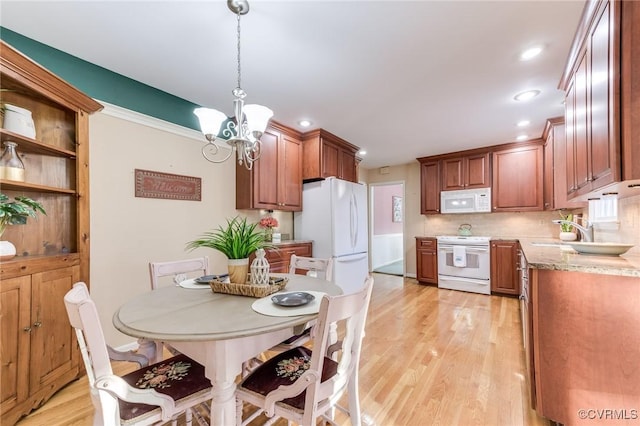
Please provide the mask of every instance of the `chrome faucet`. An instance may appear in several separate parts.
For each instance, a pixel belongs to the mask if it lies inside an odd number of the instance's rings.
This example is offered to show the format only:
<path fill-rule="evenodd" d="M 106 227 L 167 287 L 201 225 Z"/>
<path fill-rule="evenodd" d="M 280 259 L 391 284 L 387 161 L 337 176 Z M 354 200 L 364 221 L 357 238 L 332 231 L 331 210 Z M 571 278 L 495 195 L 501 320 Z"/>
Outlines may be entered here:
<path fill-rule="evenodd" d="M 586 228 L 572 221 L 557 219 L 559 220 L 552 220 L 553 223 L 560 224 L 564 223 L 569 224 L 579 230 L 585 242 L 594 242 L 594 229 L 592 224 L 588 224 Z"/>

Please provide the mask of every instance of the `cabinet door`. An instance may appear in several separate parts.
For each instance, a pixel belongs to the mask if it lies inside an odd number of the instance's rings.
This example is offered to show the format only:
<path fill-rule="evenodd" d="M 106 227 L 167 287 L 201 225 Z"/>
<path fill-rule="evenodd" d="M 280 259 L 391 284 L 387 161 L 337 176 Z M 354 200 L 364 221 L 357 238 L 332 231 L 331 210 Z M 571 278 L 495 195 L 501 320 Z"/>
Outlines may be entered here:
<path fill-rule="evenodd" d="M 493 186 L 492 191 L 493 211 L 530 211 L 543 210 L 543 148 L 541 144 L 493 152 Z"/>
<path fill-rule="evenodd" d="M 421 164 L 421 214 L 438 214 L 440 211 L 440 165 L 439 161 L 432 161 Z"/>
<path fill-rule="evenodd" d="M 416 238 L 416 252 L 417 274 L 417 281 L 432 284 L 438 284 L 437 255 L 437 240 L 434 238 Z"/>
<path fill-rule="evenodd" d="M 543 163 L 543 205 L 545 210 L 554 210 L 554 134 L 553 129 L 551 129 L 544 144 L 543 149 L 544 158 Z"/>
<path fill-rule="evenodd" d="M 613 66 L 613 55 L 610 40 L 610 6 L 606 5 L 599 17 L 590 36 L 590 64 L 589 95 L 590 106 L 589 110 L 590 132 L 590 177 L 593 189 L 599 188 L 614 181 L 615 177 L 619 181 L 618 168 L 614 163 L 614 158 L 618 158 L 619 154 L 615 141 L 619 140 L 617 134 L 612 130 L 614 121 L 613 114 L 613 90 L 614 78 L 612 74 Z"/>
<path fill-rule="evenodd" d="M 464 160 L 461 156 L 456 158 L 445 159 L 441 161 L 442 167 L 442 190 L 451 190 L 464 189 L 464 173 L 463 168 Z"/>
<path fill-rule="evenodd" d="M 278 209 L 283 210 L 299 211 L 302 210 L 302 145 L 301 141 L 287 135 L 282 134 L 279 146 L 278 159 L 279 163 L 277 180 L 278 182 L 278 190 L 277 199 Z"/>
<path fill-rule="evenodd" d="M 490 180 L 489 156 L 488 152 L 482 154 L 478 154 L 465 157 L 465 163 L 464 167 L 465 175 L 465 188 L 473 188 L 490 187 L 489 178 Z"/>
<path fill-rule="evenodd" d="M 2 321 L 0 325 L 0 412 L 5 413 L 27 398 L 29 391 L 29 378 L 27 373 L 29 369 L 30 329 L 31 276 L 24 276 L 0 281 L 0 306 L 2 310 Z"/>
<path fill-rule="evenodd" d="M 575 175 L 574 179 L 577 192 L 589 184 L 590 180 L 589 162 L 590 152 L 588 136 L 588 127 L 587 102 L 588 98 L 587 89 L 587 61 L 585 53 L 582 57 L 575 75 L 575 98 L 574 117 L 575 123 L 574 131 L 575 167 L 574 171 Z"/>
<path fill-rule="evenodd" d="M 278 201 L 278 189 L 277 185 L 278 163 L 278 145 L 280 136 L 279 132 L 267 129 L 261 139 L 261 154 L 259 160 L 254 163 L 253 168 L 254 168 L 252 177 L 254 190 L 253 199 L 253 208 L 277 209 Z M 236 191 L 242 191 L 242 188 L 237 188 Z"/>
<path fill-rule="evenodd" d="M 340 150 L 339 167 L 340 165 L 340 173 L 338 177 L 345 180 L 357 183 L 356 166 L 356 162 L 355 155 L 353 152 L 345 150 Z"/>
<path fill-rule="evenodd" d="M 333 144 L 329 143 L 323 138 L 321 143 L 322 147 L 322 177 L 326 178 L 332 176 L 339 177 L 340 173 L 338 165 L 339 161 L 340 150 L 338 146 Z"/>
<path fill-rule="evenodd" d="M 575 115 L 576 103 L 575 94 L 576 88 L 574 79 L 569 85 L 565 99 L 565 123 L 566 127 L 565 134 L 564 153 L 559 156 L 565 159 L 564 165 L 565 173 L 564 177 L 566 190 L 566 198 L 571 198 L 577 187 L 575 179 L 575 125 L 576 127 Z"/>
<path fill-rule="evenodd" d="M 491 258 L 491 291 L 497 293 L 518 296 L 520 295 L 520 284 L 518 278 L 517 264 L 518 260 L 517 255 L 517 251 L 518 241 L 492 241 L 490 254 Z"/>
<path fill-rule="evenodd" d="M 30 382 L 32 392 L 36 389 L 47 387 L 78 375 L 79 369 L 79 356 L 75 334 L 70 326 L 63 300 L 65 295 L 79 279 L 80 273 L 79 265 L 65 268 L 57 269 L 32 275 L 31 338 L 31 359 Z"/>

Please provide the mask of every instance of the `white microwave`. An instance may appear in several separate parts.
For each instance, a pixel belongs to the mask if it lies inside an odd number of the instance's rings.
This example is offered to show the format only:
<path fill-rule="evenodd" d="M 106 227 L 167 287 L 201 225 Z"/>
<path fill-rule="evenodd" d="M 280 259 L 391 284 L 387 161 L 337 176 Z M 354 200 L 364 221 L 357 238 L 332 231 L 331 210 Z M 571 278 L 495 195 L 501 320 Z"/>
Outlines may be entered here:
<path fill-rule="evenodd" d="M 446 191 L 441 191 L 441 213 L 445 214 L 452 213 L 482 213 L 491 212 L 491 188 L 480 188 L 476 189 Z"/>

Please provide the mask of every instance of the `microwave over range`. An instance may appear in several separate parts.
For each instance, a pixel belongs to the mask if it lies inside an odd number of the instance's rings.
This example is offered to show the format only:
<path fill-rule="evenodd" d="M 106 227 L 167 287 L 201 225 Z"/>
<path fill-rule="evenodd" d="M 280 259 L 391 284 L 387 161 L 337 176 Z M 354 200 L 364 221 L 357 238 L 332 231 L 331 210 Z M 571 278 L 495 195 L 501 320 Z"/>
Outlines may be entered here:
<path fill-rule="evenodd" d="M 491 212 L 491 188 L 480 188 L 476 189 L 446 191 L 441 191 L 441 213 L 486 213 Z"/>

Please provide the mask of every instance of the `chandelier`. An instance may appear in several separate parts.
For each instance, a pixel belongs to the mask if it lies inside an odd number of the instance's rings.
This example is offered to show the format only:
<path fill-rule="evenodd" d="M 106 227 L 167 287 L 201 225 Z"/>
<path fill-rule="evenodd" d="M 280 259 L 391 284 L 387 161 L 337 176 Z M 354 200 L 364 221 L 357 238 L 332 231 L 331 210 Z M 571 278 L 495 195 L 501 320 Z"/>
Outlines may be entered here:
<path fill-rule="evenodd" d="M 270 119 L 273 115 L 273 111 L 264 106 L 253 104 L 245 105 L 244 100 L 246 93 L 241 87 L 241 47 L 240 38 L 241 34 L 240 17 L 248 13 L 249 9 L 248 0 L 227 0 L 227 7 L 237 15 L 237 86 L 232 92 L 234 97 L 233 101 L 235 120 L 229 119 L 224 113 L 214 109 L 206 108 L 196 108 L 193 113 L 198 117 L 202 131 L 208 142 L 202 149 L 203 156 L 209 161 L 215 163 L 221 163 L 230 158 L 235 150 L 237 154 L 238 163 L 251 170 L 255 161 L 259 159 L 261 152 L 261 144 L 260 139 L 265 130 Z M 217 143 L 225 141 L 231 148 L 229 154 L 222 159 L 215 159 L 219 149 Z"/>

